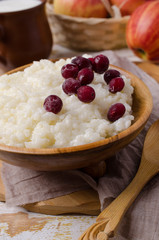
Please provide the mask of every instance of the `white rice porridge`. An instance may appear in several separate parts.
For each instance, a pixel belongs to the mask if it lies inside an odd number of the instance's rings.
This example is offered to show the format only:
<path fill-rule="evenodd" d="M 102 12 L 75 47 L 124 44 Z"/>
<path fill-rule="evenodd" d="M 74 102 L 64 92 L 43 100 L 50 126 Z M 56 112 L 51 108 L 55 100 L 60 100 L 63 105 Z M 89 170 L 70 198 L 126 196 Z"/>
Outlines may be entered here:
<path fill-rule="evenodd" d="M 107 84 L 103 81 L 103 74 L 99 74 L 95 73 L 93 82 L 89 85 L 93 87 L 96 93 L 95 99 L 90 103 L 83 103 L 74 95 L 69 96 L 63 92 L 62 87 L 64 79 L 61 75 L 61 67 L 67 63 L 71 63 L 71 59 L 64 60 L 62 59 L 55 63 L 48 60 L 42 60 L 34 63 L 23 71 L 8 75 L 4 75 L 0 77 L 0 142 L 7 145 L 30 148 L 48 148 L 74 146 L 85 144 L 101 140 L 107 137 L 115 135 L 129 127 L 134 118 L 131 110 L 133 88 L 130 83 L 130 79 L 122 76 L 125 82 L 125 85 L 122 91 L 115 94 L 109 93 Z M 63 102 L 62 110 L 57 114 L 46 111 L 43 106 L 44 101 L 46 97 L 53 94 L 59 96 Z M 109 122 L 107 119 L 107 114 L 109 107 L 117 102 L 125 105 L 126 111 L 123 117 L 114 122 Z M 85 55 L 83 57 L 89 57 L 91 56 Z"/>

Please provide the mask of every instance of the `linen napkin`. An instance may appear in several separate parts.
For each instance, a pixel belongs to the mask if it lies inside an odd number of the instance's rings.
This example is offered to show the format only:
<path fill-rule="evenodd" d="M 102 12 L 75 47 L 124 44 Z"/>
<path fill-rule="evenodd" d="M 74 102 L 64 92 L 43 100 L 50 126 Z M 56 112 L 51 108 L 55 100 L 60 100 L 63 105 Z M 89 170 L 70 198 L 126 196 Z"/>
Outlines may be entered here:
<path fill-rule="evenodd" d="M 135 175 L 139 165 L 141 157 L 144 139 L 148 129 L 153 122 L 159 118 L 158 104 L 159 100 L 159 84 L 153 79 L 134 64 L 129 61 L 124 57 L 120 57 L 112 51 L 101 52 L 110 58 L 110 63 L 123 68 L 133 73 L 143 80 L 149 88 L 152 94 L 154 104 L 152 113 L 145 127 L 136 139 L 126 147 L 116 154 L 115 158 L 107 162 L 107 173 L 97 181 L 96 181 L 86 174 L 79 170 L 60 172 L 49 172 L 35 171 L 10 165 L 6 163 L 3 163 L 2 176 L 6 191 L 6 203 L 13 205 L 21 205 L 53 198 L 84 189 L 93 188 L 98 192 L 101 204 L 101 209 L 105 208 L 113 199 L 117 197 L 120 193 L 130 182 Z M 114 239 L 125 240 L 155 240 L 159 239 L 159 180 L 159 176 L 155 176 L 146 186 L 126 214 Z"/>

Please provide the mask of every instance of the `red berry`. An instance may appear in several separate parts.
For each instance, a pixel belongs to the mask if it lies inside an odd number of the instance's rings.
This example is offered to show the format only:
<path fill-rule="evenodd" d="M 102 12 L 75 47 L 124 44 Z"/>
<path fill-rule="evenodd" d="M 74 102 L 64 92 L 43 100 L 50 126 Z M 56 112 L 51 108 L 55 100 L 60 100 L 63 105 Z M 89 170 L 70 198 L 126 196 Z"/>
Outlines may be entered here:
<path fill-rule="evenodd" d="M 90 60 L 81 56 L 77 56 L 76 58 L 73 58 L 71 62 L 72 62 L 72 63 L 77 65 L 79 69 L 80 70 L 84 68 L 92 68 L 92 65 Z"/>
<path fill-rule="evenodd" d="M 73 78 L 69 78 L 65 80 L 62 86 L 63 91 L 67 94 L 69 95 L 76 94 L 77 92 L 77 90 L 81 85 L 79 80 Z"/>
<path fill-rule="evenodd" d="M 109 90 L 111 93 L 115 93 L 121 91 L 124 87 L 125 84 L 123 79 L 120 77 L 115 77 L 117 78 L 113 78 L 109 83 Z"/>
<path fill-rule="evenodd" d="M 123 116 L 125 112 L 125 110 L 126 110 L 124 105 L 121 103 L 117 103 L 113 105 L 109 108 L 108 112 L 107 117 L 109 121 L 113 122 L 117 120 Z"/>
<path fill-rule="evenodd" d="M 49 95 L 51 96 L 48 96 L 45 100 L 43 105 L 46 111 L 51 112 L 56 114 L 61 111 L 63 105 L 62 101 L 58 96 L 54 95 Z"/>
<path fill-rule="evenodd" d="M 108 69 L 109 65 L 109 59 L 105 56 L 102 54 L 98 55 L 94 58 L 93 62 L 91 59 L 93 66 L 93 70 L 97 73 L 101 74 L 103 73 Z"/>
<path fill-rule="evenodd" d="M 89 86 L 81 86 L 77 91 L 77 95 L 80 101 L 87 103 L 89 103 L 93 101 L 95 97 L 95 92 L 93 88 Z"/>
<path fill-rule="evenodd" d="M 78 76 L 77 77 L 81 84 L 81 85 L 85 85 L 89 84 L 93 81 L 94 77 L 94 73 L 92 69 L 86 68 L 81 69 L 78 73 Z"/>
<path fill-rule="evenodd" d="M 66 79 L 71 77 L 76 78 L 79 70 L 77 65 L 73 64 L 67 64 L 65 65 L 61 68 L 61 72 L 62 76 Z"/>
<path fill-rule="evenodd" d="M 93 69 L 94 58 L 92 56 L 91 58 L 88 58 L 90 61 Z"/>
<path fill-rule="evenodd" d="M 107 84 L 109 84 L 109 83 L 113 78 L 120 77 L 120 72 L 114 69 L 111 69 L 107 70 L 104 74 L 104 79 Z"/>

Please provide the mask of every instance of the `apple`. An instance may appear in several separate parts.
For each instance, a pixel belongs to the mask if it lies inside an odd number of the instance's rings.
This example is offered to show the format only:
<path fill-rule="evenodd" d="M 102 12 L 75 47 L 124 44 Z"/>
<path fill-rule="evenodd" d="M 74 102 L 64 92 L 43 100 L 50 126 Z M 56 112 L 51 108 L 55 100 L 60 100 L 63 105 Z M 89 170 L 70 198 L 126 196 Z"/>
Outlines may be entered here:
<path fill-rule="evenodd" d="M 126 39 L 128 47 L 139 57 L 143 59 L 153 61 L 151 62 L 159 63 L 159 1 L 153 1 L 145 3 L 136 9 L 132 15 L 131 15 L 127 25 L 126 32 Z"/>
<path fill-rule="evenodd" d="M 154 1 L 152 0 L 110 0 L 110 2 L 112 5 L 116 5 L 120 10 L 122 16 L 124 16 L 131 15 L 137 7 L 138 7 L 144 3 L 150 1 Z"/>
<path fill-rule="evenodd" d="M 108 11 L 107 13 L 106 9 L 101 0 L 54 0 L 54 12 L 57 14 L 62 14 L 77 17 L 83 17 L 87 18 L 91 17 L 100 18 L 104 18 L 108 16 Z"/>

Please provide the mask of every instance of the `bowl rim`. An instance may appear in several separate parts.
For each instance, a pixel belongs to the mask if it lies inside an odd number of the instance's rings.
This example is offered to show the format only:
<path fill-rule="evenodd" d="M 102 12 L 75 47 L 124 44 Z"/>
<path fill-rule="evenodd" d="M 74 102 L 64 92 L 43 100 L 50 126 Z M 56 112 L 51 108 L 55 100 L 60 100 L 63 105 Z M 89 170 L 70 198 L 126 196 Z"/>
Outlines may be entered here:
<path fill-rule="evenodd" d="M 68 153 L 79 152 L 96 148 L 101 147 L 109 143 L 109 144 L 121 139 L 122 139 L 127 136 L 128 131 L 130 135 L 132 133 L 137 129 L 140 129 L 147 121 L 150 115 L 152 110 L 153 104 L 152 96 L 148 87 L 141 79 L 129 71 L 123 69 L 123 68 L 110 64 L 110 67 L 112 67 L 115 69 L 119 70 L 122 74 L 131 79 L 131 83 L 134 88 L 134 80 L 135 78 L 135 83 L 139 82 L 147 92 L 148 93 L 147 98 L 147 102 L 150 104 L 146 104 L 146 108 L 145 108 L 141 118 L 137 119 L 137 121 L 133 122 L 130 127 L 121 132 L 116 135 L 97 141 L 91 143 L 74 146 L 67 147 L 49 148 L 30 148 L 11 146 L 3 144 L 0 144 L 0 151 L 6 151 L 12 153 L 20 153 L 28 155 L 52 155 Z M 10 74 L 15 73 L 19 71 L 23 71 L 26 68 L 32 65 L 32 63 L 25 65 L 14 69 L 10 71 L 5 73 L 6 74 Z M 48 59 L 53 62 L 54 62 L 60 59 Z"/>

